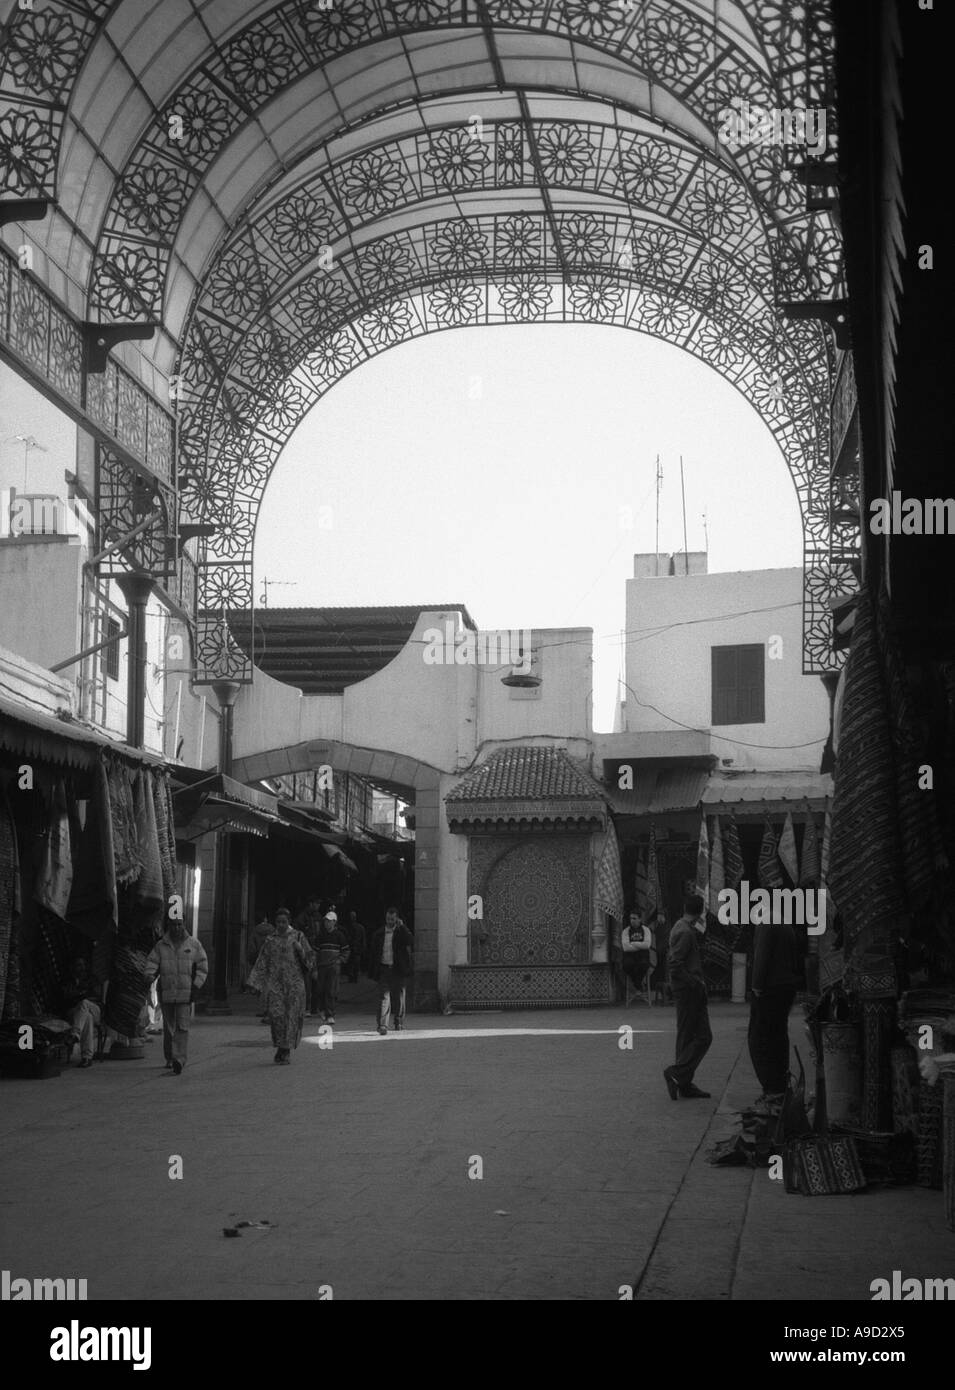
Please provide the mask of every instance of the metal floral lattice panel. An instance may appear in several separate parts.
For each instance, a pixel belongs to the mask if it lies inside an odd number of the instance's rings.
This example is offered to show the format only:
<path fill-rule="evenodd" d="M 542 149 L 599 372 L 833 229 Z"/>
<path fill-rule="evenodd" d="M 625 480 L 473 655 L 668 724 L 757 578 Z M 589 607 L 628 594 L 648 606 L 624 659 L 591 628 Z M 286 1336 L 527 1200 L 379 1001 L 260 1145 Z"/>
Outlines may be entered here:
<path fill-rule="evenodd" d="M 63 0 L 55 5 L 37 6 L 10 3 L 0 46 L 0 185 L 7 196 L 30 198 L 54 196 L 58 147 L 72 84 L 101 23 L 113 8 L 108 0 Z"/>
<path fill-rule="evenodd" d="M 127 534 L 148 517 L 154 517 L 154 524 L 143 531 L 129 543 L 100 562 L 99 573 L 104 576 L 127 573 L 131 565 L 148 572 L 165 587 L 176 579 L 176 519 L 175 496 L 172 490 L 131 467 L 105 446 L 97 445 L 97 511 L 102 541 L 107 544 Z"/>
<path fill-rule="evenodd" d="M 80 326 L 31 272 L 21 269 L 7 248 L 0 246 L 0 335 L 16 355 L 46 379 L 69 405 L 79 410 L 167 484 L 172 484 L 174 473 L 174 416 L 154 399 L 132 375 L 111 358 L 102 373 L 83 373 L 83 334 Z"/>
<path fill-rule="evenodd" d="M 460 5 L 441 0 L 357 0 L 347 6 L 285 4 L 259 16 L 195 63 L 129 155 L 112 195 L 91 275 L 91 309 L 107 318 L 134 318 L 161 314 L 163 287 L 176 230 L 187 205 L 226 142 L 271 101 L 356 46 L 411 31 L 470 29 L 486 21 L 498 28 L 572 41 L 626 64 L 666 97 L 685 103 L 713 127 L 734 100 L 769 110 L 825 97 L 831 90 L 831 28 L 827 5 L 771 0 L 745 8 L 745 26 L 722 23 L 710 6 L 674 0 L 648 0 L 638 5 L 621 5 L 618 0 L 571 0 L 535 5 L 516 0 L 465 0 Z M 798 251 L 805 272 L 823 293 L 839 262 L 828 213 L 808 213 L 787 152 L 754 142 L 737 151 L 737 166 L 768 214 Z M 461 131 L 439 135 L 420 171 L 437 186 L 466 188 L 482 178 L 489 163 Z M 373 193 L 368 193 L 367 155 L 358 155 L 340 187 L 349 211 L 379 211 L 402 200 L 403 185 L 413 174 L 404 162 L 379 163 Z M 570 136 L 564 149 L 552 131 L 541 150 L 544 175 L 551 182 L 573 167 L 575 142 Z M 497 163 L 505 172 L 525 161 L 522 137 L 513 129 L 497 147 Z"/>

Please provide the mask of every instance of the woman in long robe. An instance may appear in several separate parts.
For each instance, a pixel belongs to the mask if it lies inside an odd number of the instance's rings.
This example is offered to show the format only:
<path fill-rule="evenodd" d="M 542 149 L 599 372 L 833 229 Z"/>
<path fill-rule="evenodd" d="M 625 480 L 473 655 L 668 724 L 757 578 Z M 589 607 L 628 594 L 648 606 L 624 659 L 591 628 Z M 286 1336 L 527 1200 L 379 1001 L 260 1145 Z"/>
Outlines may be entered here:
<path fill-rule="evenodd" d="M 249 977 L 249 986 L 261 991 L 271 1026 L 273 1044 L 276 1048 L 275 1063 L 286 1065 L 290 1063 L 290 1052 L 300 1043 L 306 1006 L 306 986 L 315 962 L 314 954 L 300 931 L 292 928 L 289 911 L 281 909 L 276 913 L 274 933 L 266 939 Z"/>

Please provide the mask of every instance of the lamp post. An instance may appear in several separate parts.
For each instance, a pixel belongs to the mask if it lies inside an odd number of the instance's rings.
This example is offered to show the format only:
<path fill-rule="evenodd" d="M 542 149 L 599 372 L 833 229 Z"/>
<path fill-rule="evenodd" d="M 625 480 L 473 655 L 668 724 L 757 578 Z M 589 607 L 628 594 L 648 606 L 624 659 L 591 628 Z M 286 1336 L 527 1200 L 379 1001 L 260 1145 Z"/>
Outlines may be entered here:
<path fill-rule="evenodd" d="M 218 830 L 216 845 L 216 863 L 213 910 L 213 990 L 207 1013 L 214 1015 L 227 1015 L 232 1013 L 228 1000 L 227 961 L 229 925 L 227 907 L 230 839 L 227 830 Z M 220 775 L 229 776 L 232 770 L 233 750 L 233 721 L 235 700 L 241 687 L 237 681 L 222 680 L 213 683 L 212 688 L 220 707 L 218 766 Z"/>
<path fill-rule="evenodd" d="M 154 579 L 146 573 L 125 573 L 116 576 L 116 582 L 126 600 L 128 609 L 127 721 L 127 742 L 131 747 L 142 748 L 144 741 L 145 680 L 147 660 L 146 627 L 146 605 L 154 587 Z"/>

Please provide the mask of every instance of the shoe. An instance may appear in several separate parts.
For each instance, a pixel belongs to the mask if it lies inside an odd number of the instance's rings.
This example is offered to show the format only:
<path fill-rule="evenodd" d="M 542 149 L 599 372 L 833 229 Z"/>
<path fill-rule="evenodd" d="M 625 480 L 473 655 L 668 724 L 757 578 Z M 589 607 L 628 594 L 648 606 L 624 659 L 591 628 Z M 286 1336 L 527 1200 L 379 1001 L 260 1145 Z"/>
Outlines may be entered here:
<path fill-rule="evenodd" d="M 677 1083 L 673 1077 L 669 1067 L 664 1069 L 663 1076 L 669 1093 L 672 1100 L 677 1100 L 680 1093 Z"/>
<path fill-rule="evenodd" d="M 266 1014 L 259 1017 L 260 1024 L 269 1024 L 270 1020 L 269 1016 Z"/>
<path fill-rule="evenodd" d="M 166 1060 L 164 1064 L 164 1068 L 168 1070 L 172 1070 L 173 1064 L 171 1060 Z"/>
<path fill-rule="evenodd" d="M 282 1055 L 281 1050 L 276 1050 L 274 1057 L 274 1061 L 276 1064 L 280 1064 L 282 1059 Z"/>
<path fill-rule="evenodd" d="M 691 1084 L 692 1085 L 679 1089 L 679 1096 L 682 1098 L 690 1099 L 701 1098 L 711 1098 L 710 1094 Z"/>
<path fill-rule="evenodd" d="M 313 1013 L 311 1011 L 307 1011 L 304 1016 L 306 1019 L 310 1019 L 314 1017 Z"/>
<path fill-rule="evenodd" d="M 93 1059 L 88 1057 L 82 1059 L 79 1064 L 79 1068 L 91 1068 L 93 1065 Z"/>
<path fill-rule="evenodd" d="M 177 1059 L 173 1059 L 171 1065 L 174 1075 L 179 1076 L 183 1069 L 183 1063 Z"/>
<path fill-rule="evenodd" d="M 335 1019 L 333 1015 L 326 1015 L 325 1022 L 330 1025 L 335 1025 Z"/>
<path fill-rule="evenodd" d="M 394 1031 L 403 1031 L 404 1025 L 401 1023 L 396 1023 L 394 1026 Z"/>
<path fill-rule="evenodd" d="M 387 1028 L 383 1026 L 379 1025 L 377 1030 L 379 1034 L 383 1036 L 387 1035 Z"/>

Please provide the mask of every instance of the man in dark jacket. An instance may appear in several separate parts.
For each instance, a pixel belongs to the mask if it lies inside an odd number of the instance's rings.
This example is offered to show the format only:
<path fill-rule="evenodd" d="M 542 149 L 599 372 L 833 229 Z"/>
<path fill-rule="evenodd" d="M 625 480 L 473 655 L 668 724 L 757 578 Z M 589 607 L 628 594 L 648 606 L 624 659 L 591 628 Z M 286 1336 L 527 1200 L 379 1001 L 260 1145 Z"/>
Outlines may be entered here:
<path fill-rule="evenodd" d="M 703 971 L 700 944 L 705 927 L 705 902 L 700 894 L 689 894 L 684 900 L 684 915 L 675 924 L 670 935 L 668 957 L 668 973 L 677 1013 L 676 1057 L 673 1065 L 664 1069 L 664 1077 L 671 1099 L 709 1098 L 709 1094 L 693 1084 L 693 1075 L 713 1041 L 708 1016 L 707 993 Z"/>
<path fill-rule="evenodd" d="M 785 923 L 756 924 L 754 931 L 751 1001 L 748 1043 L 752 1065 L 764 1092 L 759 1101 L 770 1111 L 780 1108 L 786 1089 L 789 1058 L 788 1018 L 800 979 L 798 947 L 793 927 Z"/>
<path fill-rule="evenodd" d="M 407 980 L 414 974 L 413 935 L 399 917 L 397 907 L 388 907 L 385 924 L 374 933 L 368 952 L 368 974 L 379 983 L 379 1001 L 377 1025 L 379 1035 L 386 1035 L 389 1015 L 393 1013 L 395 1031 L 401 1031 L 404 1025 L 406 990 Z"/>

